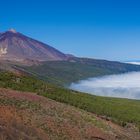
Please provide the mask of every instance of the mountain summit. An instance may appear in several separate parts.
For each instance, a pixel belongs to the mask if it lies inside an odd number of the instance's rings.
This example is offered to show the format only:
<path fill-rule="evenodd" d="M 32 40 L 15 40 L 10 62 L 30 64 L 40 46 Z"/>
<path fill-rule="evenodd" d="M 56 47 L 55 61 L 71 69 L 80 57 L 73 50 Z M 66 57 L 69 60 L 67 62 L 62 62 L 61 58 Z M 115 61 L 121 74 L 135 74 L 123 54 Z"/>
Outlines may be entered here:
<path fill-rule="evenodd" d="M 68 56 L 65 54 L 50 46 L 41 42 L 26 36 L 20 33 L 13 29 L 10 29 L 10 30 L 3 33 L 0 33 L 0 60 L 9 60 L 20 61 L 28 59 L 42 61 L 49 61 L 62 60 L 66 60 Z"/>
<path fill-rule="evenodd" d="M 16 33 L 17 33 L 15 29 L 11 28 L 9 31 L 9 32 Z"/>

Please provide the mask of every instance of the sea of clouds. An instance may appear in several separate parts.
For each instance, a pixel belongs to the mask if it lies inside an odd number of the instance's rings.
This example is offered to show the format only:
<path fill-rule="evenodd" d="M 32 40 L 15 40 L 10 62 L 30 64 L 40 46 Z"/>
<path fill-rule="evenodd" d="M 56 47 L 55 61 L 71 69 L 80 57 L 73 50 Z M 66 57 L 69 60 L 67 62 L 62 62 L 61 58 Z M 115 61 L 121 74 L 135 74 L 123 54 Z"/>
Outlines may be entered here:
<path fill-rule="evenodd" d="M 134 99 L 140 99 L 140 72 L 131 72 L 129 73 L 121 74 L 105 76 L 101 77 L 94 78 L 90 78 L 86 80 L 82 80 L 76 83 L 72 83 L 70 86 L 70 89 L 72 89 L 83 92 L 90 93 L 96 95 L 102 96 L 115 97 L 125 98 Z"/>
<path fill-rule="evenodd" d="M 131 62 L 124 62 L 126 63 L 138 65 L 140 65 L 140 62 L 138 61 L 135 62 L 135 61 Z"/>

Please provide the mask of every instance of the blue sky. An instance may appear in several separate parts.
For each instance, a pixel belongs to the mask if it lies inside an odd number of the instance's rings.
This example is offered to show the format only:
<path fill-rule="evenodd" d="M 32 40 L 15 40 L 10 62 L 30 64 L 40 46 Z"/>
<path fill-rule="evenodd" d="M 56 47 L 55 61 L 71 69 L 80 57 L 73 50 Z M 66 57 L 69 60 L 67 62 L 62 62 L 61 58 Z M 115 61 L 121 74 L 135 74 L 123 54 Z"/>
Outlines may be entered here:
<path fill-rule="evenodd" d="M 124 61 L 131 60 L 140 60 L 140 2 L 137 0 L 12 0 L 0 1 L 0 31 L 2 32 L 10 28 L 14 28 L 18 31 L 23 33 L 29 36 L 44 42 L 66 53 L 70 53 L 79 56 L 96 58 L 114 60 L 120 60 Z"/>

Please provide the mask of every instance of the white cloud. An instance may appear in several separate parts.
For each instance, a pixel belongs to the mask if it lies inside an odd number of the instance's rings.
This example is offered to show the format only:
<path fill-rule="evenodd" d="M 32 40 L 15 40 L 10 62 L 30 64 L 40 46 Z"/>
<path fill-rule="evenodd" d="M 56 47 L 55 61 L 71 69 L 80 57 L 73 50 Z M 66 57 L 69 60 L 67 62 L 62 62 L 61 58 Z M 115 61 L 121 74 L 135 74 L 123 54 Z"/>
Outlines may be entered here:
<path fill-rule="evenodd" d="M 72 83 L 70 87 L 72 89 L 76 90 L 93 94 L 103 96 L 118 97 L 125 98 L 136 99 L 140 99 L 140 72 L 133 72 L 129 73 L 115 75 L 105 76 L 96 78 L 92 78 L 85 80 L 80 81 L 77 83 Z"/>
<path fill-rule="evenodd" d="M 140 62 L 125 62 L 131 64 L 140 65 Z"/>

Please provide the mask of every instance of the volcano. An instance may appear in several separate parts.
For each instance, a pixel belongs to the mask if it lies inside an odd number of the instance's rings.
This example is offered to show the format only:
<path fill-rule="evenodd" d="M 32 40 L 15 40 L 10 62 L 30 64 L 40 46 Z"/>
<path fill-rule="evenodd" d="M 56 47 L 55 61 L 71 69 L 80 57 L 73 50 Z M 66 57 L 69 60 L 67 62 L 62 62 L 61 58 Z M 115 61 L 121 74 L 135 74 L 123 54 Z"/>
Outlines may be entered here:
<path fill-rule="evenodd" d="M 11 29 L 3 33 L 0 33 L 0 60 L 21 61 L 28 59 L 32 60 L 45 61 L 54 61 L 63 60 L 67 60 L 67 55 L 52 47 L 46 44 L 31 38 L 24 35 L 20 33 L 13 29 Z"/>

